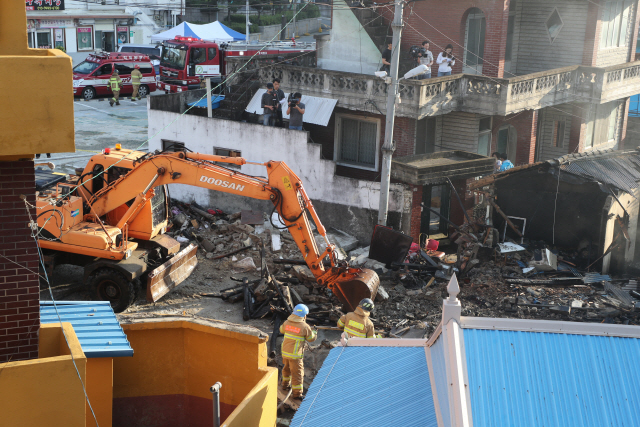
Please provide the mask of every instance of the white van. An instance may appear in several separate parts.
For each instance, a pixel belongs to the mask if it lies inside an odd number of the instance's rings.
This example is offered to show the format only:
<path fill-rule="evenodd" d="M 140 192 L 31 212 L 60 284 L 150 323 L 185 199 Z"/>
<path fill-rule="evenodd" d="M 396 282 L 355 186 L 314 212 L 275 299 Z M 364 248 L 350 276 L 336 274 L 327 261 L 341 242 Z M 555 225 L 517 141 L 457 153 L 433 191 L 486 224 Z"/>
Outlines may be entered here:
<path fill-rule="evenodd" d="M 150 59 L 153 66 L 155 70 L 156 75 L 159 75 L 159 67 L 160 61 L 162 54 L 162 45 L 150 45 L 140 44 L 127 43 L 119 45 L 118 52 L 133 52 L 137 53 L 146 54 Z"/>

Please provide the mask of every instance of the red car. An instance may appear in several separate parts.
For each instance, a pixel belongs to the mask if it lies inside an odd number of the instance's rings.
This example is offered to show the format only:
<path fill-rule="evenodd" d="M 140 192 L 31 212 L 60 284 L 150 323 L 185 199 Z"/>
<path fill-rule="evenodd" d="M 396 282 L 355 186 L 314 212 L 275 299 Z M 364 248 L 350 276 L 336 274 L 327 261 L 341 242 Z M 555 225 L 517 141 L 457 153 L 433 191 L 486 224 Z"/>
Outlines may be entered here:
<path fill-rule="evenodd" d="M 73 68 L 73 80 L 74 96 L 81 96 L 87 100 L 93 99 L 98 95 L 106 95 L 112 93 L 107 84 L 115 66 L 118 72 L 122 82 L 120 95 L 132 93 L 133 89 L 131 82 L 131 73 L 135 65 L 139 65 L 142 75 L 141 84 L 138 92 L 139 96 L 145 96 L 156 90 L 156 78 L 155 71 L 148 55 L 132 53 L 100 53 L 88 55 L 87 59 Z"/>

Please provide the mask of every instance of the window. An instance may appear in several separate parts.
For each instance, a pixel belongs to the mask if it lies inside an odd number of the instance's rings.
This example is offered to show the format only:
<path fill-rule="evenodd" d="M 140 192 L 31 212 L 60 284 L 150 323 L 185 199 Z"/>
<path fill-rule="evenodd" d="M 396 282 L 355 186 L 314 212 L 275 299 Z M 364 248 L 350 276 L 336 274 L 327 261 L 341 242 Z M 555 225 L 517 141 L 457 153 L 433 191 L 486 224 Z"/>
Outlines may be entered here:
<path fill-rule="evenodd" d="M 600 47 L 615 47 L 626 46 L 627 42 L 627 30 L 632 2 L 629 0 L 609 0 L 601 4 L 602 16 L 602 23 Z"/>
<path fill-rule="evenodd" d="M 130 75 L 133 69 L 133 63 L 118 63 L 115 65 L 119 75 Z"/>
<path fill-rule="evenodd" d="M 468 15 L 466 23 L 466 32 L 464 58 L 465 58 L 463 66 L 466 73 L 481 73 L 483 61 L 485 38 L 486 20 L 482 11 L 477 8 L 472 8 Z"/>
<path fill-rule="evenodd" d="M 554 9 L 550 16 L 546 19 L 546 26 L 551 44 L 556 39 L 560 32 L 560 31 L 564 24 L 561 18 L 557 9 Z"/>
<path fill-rule="evenodd" d="M 559 148 L 564 147 L 565 131 L 566 127 L 566 123 L 564 120 L 554 121 L 553 140 L 552 142 L 554 147 L 558 147 Z"/>
<path fill-rule="evenodd" d="M 420 120 L 417 123 L 415 154 L 420 154 L 433 153 L 435 150 L 435 140 L 436 122 L 436 118 L 432 117 L 428 117 Z"/>
<path fill-rule="evenodd" d="M 154 71 L 151 63 L 139 63 L 140 71 L 141 73 L 145 74 L 154 73 Z"/>
<path fill-rule="evenodd" d="M 52 47 L 51 37 L 51 33 L 50 29 L 45 31 L 39 31 L 36 33 L 36 37 L 37 47 L 43 49 L 51 49 Z"/>
<path fill-rule="evenodd" d="M 379 130 L 379 120 L 377 119 L 346 115 L 337 115 L 336 120 L 336 131 L 335 139 L 336 143 L 335 154 L 335 161 L 342 164 L 359 168 L 373 170 L 378 170 L 378 153 L 380 137 Z"/>
<path fill-rule="evenodd" d="M 211 60 L 215 58 L 217 54 L 217 49 L 215 48 L 208 48 L 208 59 Z"/>
<path fill-rule="evenodd" d="M 505 55 L 505 61 L 509 61 L 512 59 L 513 41 L 515 23 L 516 11 L 515 13 L 516 5 L 516 0 L 510 0 L 509 5 L 509 16 L 508 20 L 507 33 Z"/>
<path fill-rule="evenodd" d="M 87 50 L 93 50 L 93 40 L 92 27 L 78 27 L 77 30 L 77 41 L 78 51 Z"/>
<path fill-rule="evenodd" d="M 84 61 L 79 64 L 73 69 L 74 73 L 83 74 L 91 74 L 97 67 L 98 69 L 99 64 L 97 63 L 86 61 Z"/>
<path fill-rule="evenodd" d="M 496 151 L 500 153 L 506 154 L 508 159 L 515 163 L 516 157 L 517 137 L 517 133 L 515 127 L 511 125 L 504 125 L 498 130 L 497 140 Z"/>
<path fill-rule="evenodd" d="M 230 157 L 242 157 L 241 152 L 242 151 L 225 148 L 214 147 L 213 153 L 214 155 Z M 236 169 L 241 169 L 242 166 L 233 164 L 221 162 L 216 162 L 214 163 L 224 167 Z"/>
<path fill-rule="evenodd" d="M 165 152 L 172 152 L 183 151 L 185 148 L 185 143 L 180 142 L 172 140 L 167 140 L 163 139 L 161 140 L 162 146 L 162 151 Z"/>
<path fill-rule="evenodd" d="M 477 153 L 485 156 L 489 156 L 490 152 L 491 144 L 491 131 L 492 117 L 481 117 L 479 121 L 478 145 L 478 149 Z"/>
<path fill-rule="evenodd" d="M 112 64 L 104 64 L 95 74 L 96 76 L 107 75 L 111 75 L 113 70 L 112 69 Z"/>
<path fill-rule="evenodd" d="M 616 137 L 618 103 L 614 101 L 606 104 L 598 105 L 595 109 L 595 114 L 590 114 L 591 117 L 587 124 L 585 148 L 590 148 L 613 142 Z"/>
<path fill-rule="evenodd" d="M 206 55 L 205 48 L 192 48 L 190 51 L 190 63 L 193 64 L 198 64 L 203 62 L 206 61 Z"/>

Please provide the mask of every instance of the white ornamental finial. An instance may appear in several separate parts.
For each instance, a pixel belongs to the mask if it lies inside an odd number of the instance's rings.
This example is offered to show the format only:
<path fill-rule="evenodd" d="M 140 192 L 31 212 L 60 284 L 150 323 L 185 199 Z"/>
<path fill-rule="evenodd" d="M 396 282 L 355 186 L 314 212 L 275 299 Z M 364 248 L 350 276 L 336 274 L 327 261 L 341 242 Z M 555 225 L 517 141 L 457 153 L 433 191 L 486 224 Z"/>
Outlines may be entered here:
<path fill-rule="evenodd" d="M 460 288 L 455 273 L 453 273 L 451 278 L 448 284 L 447 289 L 449 296 L 448 301 L 454 304 L 457 300 L 457 296 L 460 292 Z"/>

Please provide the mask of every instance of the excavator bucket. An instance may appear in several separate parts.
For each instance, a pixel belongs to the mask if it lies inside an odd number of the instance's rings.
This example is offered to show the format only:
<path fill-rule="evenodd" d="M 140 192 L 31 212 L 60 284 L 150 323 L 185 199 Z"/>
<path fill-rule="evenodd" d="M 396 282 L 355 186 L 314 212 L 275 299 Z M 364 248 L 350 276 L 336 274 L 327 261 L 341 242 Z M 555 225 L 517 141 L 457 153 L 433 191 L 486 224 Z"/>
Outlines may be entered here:
<path fill-rule="evenodd" d="M 354 311 L 362 299 L 367 298 L 375 299 L 380 281 L 378 275 L 374 271 L 367 269 L 356 269 L 350 268 L 348 272 L 339 276 L 330 287 L 339 300 L 346 305 L 344 307 L 350 311 Z"/>
<path fill-rule="evenodd" d="M 196 254 L 198 248 L 193 244 L 191 244 L 179 252 L 166 262 L 149 273 L 147 280 L 147 286 L 146 297 L 148 302 L 154 302 L 158 300 L 180 284 L 191 274 L 198 262 Z"/>

